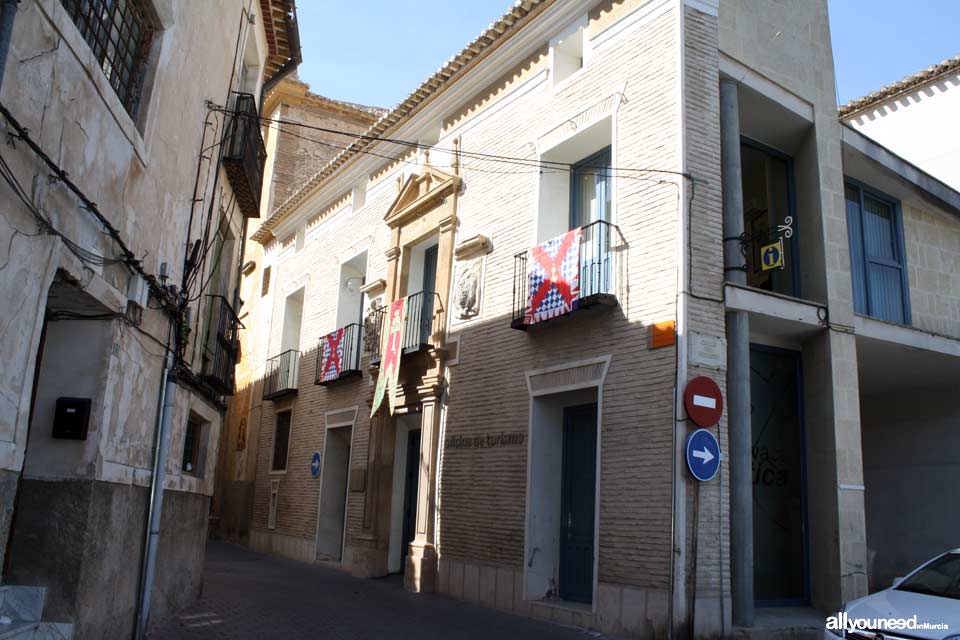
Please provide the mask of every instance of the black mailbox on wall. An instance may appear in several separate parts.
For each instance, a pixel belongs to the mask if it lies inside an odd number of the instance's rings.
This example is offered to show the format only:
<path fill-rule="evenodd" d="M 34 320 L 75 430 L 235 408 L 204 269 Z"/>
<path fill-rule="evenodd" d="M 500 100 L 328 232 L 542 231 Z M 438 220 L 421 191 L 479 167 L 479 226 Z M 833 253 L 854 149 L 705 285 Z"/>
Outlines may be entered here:
<path fill-rule="evenodd" d="M 64 439 L 86 440 L 92 401 L 88 398 L 77 398 L 61 397 L 57 399 L 54 420 L 52 438 Z"/>

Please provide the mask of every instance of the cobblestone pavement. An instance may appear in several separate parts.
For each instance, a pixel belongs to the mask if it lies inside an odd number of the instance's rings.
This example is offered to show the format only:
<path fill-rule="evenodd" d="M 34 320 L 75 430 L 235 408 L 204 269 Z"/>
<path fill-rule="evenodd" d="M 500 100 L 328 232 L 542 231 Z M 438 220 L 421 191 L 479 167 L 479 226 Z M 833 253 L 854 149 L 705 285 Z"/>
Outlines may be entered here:
<path fill-rule="evenodd" d="M 431 640 L 452 638 L 468 640 L 493 638 L 497 640 L 524 639 L 591 640 L 599 635 L 478 607 L 438 595 L 416 595 L 405 591 L 399 578 L 360 580 L 334 568 L 302 563 L 275 556 L 255 553 L 234 545 L 212 541 L 208 546 L 202 598 L 173 619 L 161 621 L 149 635 L 149 640 L 190 640 L 204 638 L 301 638 L 341 640 L 390 639 Z"/>

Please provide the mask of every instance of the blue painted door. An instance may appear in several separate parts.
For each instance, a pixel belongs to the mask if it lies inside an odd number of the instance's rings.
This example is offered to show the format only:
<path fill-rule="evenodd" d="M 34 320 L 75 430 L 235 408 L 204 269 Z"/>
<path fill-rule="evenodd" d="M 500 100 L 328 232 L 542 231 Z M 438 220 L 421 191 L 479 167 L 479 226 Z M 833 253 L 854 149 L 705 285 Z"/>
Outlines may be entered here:
<path fill-rule="evenodd" d="M 564 408 L 563 426 L 561 488 L 561 532 L 559 574 L 559 594 L 562 599 L 588 603 L 592 601 L 595 539 L 596 439 L 597 403 Z"/>
<path fill-rule="evenodd" d="M 416 531 L 416 514 L 418 494 L 421 431 L 417 429 L 408 432 L 406 462 L 404 477 L 404 491 L 403 514 L 401 545 L 401 573 L 405 572 L 406 560 L 409 550 L 409 545 L 415 537 Z"/>

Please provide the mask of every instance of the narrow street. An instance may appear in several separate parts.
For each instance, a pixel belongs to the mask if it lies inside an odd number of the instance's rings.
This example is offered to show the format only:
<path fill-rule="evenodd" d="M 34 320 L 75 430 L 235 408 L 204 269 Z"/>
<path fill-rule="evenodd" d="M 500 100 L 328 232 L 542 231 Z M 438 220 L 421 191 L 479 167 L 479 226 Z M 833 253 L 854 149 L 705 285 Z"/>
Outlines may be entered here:
<path fill-rule="evenodd" d="M 160 622 L 149 636 L 150 640 L 217 638 L 242 639 L 246 638 L 403 639 L 424 640 L 454 638 L 467 640 L 495 638 L 499 640 L 548 638 L 562 640 L 601 638 L 606 636 L 502 613 L 434 595 L 415 595 L 404 590 L 398 578 L 363 580 L 331 568 L 302 563 L 271 555 L 255 553 L 231 544 L 212 542 L 208 545 L 202 598 L 174 618 Z"/>

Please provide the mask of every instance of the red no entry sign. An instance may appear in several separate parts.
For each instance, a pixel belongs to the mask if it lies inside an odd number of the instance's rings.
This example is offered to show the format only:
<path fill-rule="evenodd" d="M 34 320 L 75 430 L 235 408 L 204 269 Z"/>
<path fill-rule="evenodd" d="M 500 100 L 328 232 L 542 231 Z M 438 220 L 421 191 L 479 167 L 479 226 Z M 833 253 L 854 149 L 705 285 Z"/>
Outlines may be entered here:
<path fill-rule="evenodd" d="M 717 424 L 722 414 L 723 408 L 723 401 L 720 388 L 712 379 L 704 376 L 698 376 L 688 383 L 684 392 L 684 406 L 688 416 L 697 426 L 707 428 Z"/>

